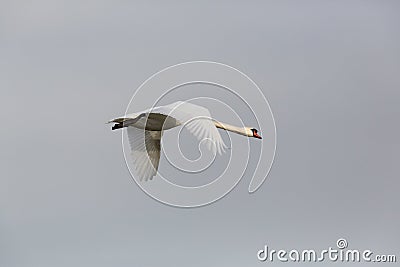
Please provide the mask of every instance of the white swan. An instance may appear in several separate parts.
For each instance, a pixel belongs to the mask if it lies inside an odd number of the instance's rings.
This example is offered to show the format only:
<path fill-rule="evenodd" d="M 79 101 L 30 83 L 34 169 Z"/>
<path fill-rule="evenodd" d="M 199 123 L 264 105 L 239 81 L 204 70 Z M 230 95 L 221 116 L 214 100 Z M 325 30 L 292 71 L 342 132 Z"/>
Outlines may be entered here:
<path fill-rule="evenodd" d="M 108 123 L 115 123 L 111 130 L 121 129 L 127 126 L 128 138 L 134 161 L 134 165 L 140 180 L 148 180 L 153 178 L 157 173 L 160 156 L 160 142 L 163 131 L 169 129 L 182 125 L 200 140 L 207 139 L 211 140 L 214 144 L 214 146 L 208 141 L 208 149 L 214 152 L 223 153 L 226 147 L 217 129 L 219 128 L 249 137 L 253 137 L 262 139 L 258 132 L 258 130 L 252 127 L 238 127 L 219 122 L 211 118 L 210 112 L 206 108 L 186 102 L 179 101 L 169 105 L 156 107 L 141 112 L 128 115 L 110 120 Z"/>

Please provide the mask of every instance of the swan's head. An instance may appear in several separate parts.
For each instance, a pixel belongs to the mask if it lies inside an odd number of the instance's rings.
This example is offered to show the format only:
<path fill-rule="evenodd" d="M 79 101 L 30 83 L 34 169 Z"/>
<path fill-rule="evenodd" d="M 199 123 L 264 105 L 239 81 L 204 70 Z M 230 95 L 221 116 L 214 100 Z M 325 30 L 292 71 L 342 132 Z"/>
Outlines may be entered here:
<path fill-rule="evenodd" d="M 254 128 L 250 128 L 251 133 L 252 134 L 248 136 L 252 137 L 257 138 L 259 139 L 263 139 L 262 138 L 258 133 L 258 130 Z"/>

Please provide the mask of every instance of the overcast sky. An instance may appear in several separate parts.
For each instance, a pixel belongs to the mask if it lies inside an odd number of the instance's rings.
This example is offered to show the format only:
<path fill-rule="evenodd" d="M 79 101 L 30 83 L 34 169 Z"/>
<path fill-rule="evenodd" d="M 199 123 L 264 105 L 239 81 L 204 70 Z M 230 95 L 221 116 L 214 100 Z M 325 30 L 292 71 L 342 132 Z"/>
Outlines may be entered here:
<path fill-rule="evenodd" d="M 400 218 L 399 206 L 400 94 L 400 3 L 396 1 L 246 1 L 242 3 L 203 1 L 195 4 L 187 2 L 86 1 L 0 1 L 0 105 L 2 126 L 0 144 L 0 267 L 93 266 L 264 266 L 255 255 L 265 244 L 275 249 L 324 249 L 333 246 L 338 238 L 346 238 L 352 249 L 368 249 L 381 254 L 399 254 Z M 133 93 L 148 77 L 166 67 L 191 60 L 210 60 L 228 64 L 246 73 L 258 84 L 269 101 L 276 120 L 278 141 L 275 161 L 267 180 L 255 194 L 248 195 L 247 188 L 251 177 L 246 176 L 228 196 L 210 206 L 193 209 L 181 209 L 163 205 L 148 196 L 133 182 L 124 162 L 120 133 L 112 132 L 104 122 L 123 113 Z M 166 162 L 162 162 L 163 171 L 169 172 Z"/>

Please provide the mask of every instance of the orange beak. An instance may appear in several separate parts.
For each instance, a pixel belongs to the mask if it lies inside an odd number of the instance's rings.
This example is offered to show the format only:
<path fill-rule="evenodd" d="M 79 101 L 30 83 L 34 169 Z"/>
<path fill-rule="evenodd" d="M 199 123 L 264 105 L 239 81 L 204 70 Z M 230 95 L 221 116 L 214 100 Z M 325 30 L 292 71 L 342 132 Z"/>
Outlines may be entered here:
<path fill-rule="evenodd" d="M 262 138 L 258 133 L 254 132 L 253 135 L 255 138 L 262 139 Z"/>

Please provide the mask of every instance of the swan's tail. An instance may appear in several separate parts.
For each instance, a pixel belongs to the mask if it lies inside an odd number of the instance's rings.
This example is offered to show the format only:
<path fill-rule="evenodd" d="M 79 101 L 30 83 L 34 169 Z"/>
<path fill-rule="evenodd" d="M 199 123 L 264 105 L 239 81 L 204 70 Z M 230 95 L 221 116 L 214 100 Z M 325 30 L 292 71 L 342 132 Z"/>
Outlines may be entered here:
<path fill-rule="evenodd" d="M 125 122 L 129 119 L 125 118 L 116 118 L 114 119 L 113 119 L 107 122 L 106 124 L 114 123 L 114 124 L 111 129 L 114 130 L 120 129 L 128 126 Z"/>
<path fill-rule="evenodd" d="M 125 127 L 126 127 L 128 126 L 123 124 L 125 123 L 117 123 L 113 125 L 111 129 L 114 130 L 121 129 Z"/>
<path fill-rule="evenodd" d="M 127 118 L 119 118 L 112 120 L 107 123 L 115 123 L 112 127 L 111 129 L 114 130 L 121 129 L 130 125 L 134 124 L 136 121 L 135 119 Z"/>
<path fill-rule="evenodd" d="M 113 119 L 107 122 L 110 123 L 115 123 L 112 127 L 111 129 L 114 130 L 120 129 L 126 127 L 127 127 L 136 123 L 140 118 L 144 117 L 145 114 L 140 114 L 140 115 L 134 118 L 130 118 L 122 117 Z"/>

